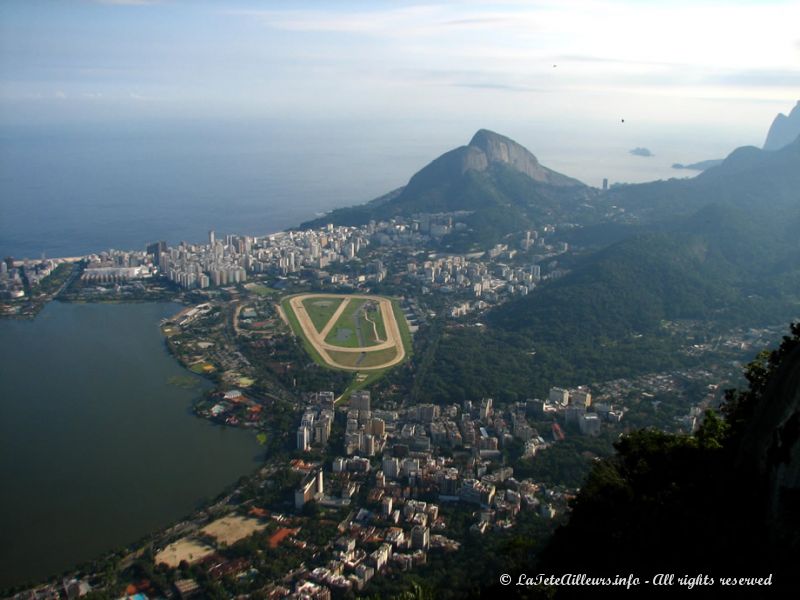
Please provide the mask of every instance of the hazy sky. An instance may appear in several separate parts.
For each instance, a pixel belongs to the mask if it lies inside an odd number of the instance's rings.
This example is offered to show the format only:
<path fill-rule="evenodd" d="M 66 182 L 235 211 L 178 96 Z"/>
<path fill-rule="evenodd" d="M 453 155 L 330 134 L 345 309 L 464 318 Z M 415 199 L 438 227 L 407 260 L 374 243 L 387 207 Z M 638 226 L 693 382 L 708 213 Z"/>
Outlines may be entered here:
<path fill-rule="evenodd" d="M 603 0 L 366 2 L 237 0 L 211 2 L 171 0 L 4 0 L 0 5 L 0 117 L 3 123 L 140 117 L 247 118 L 253 117 L 478 119 L 488 114 L 529 121 L 593 122 L 646 121 L 652 126 L 735 127 L 759 144 L 774 114 L 788 111 L 800 95 L 800 3 L 760 0 L 748 2 L 697 0 L 645 1 Z"/>

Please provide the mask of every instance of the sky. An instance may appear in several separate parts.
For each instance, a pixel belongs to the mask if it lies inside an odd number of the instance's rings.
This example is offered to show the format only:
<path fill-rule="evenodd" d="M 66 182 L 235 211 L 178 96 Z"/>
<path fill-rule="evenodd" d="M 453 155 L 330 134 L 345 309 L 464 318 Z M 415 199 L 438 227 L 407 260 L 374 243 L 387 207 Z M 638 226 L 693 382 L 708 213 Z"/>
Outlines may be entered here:
<path fill-rule="evenodd" d="M 574 135 L 593 125 L 599 133 L 622 122 L 664 133 L 702 132 L 703 137 L 760 145 L 775 114 L 789 111 L 800 96 L 800 2 L 685 0 L 662 2 L 646 0 L 367 1 L 173 0 L 6 0 L 0 4 L 0 125 L 98 122 L 129 119 L 270 119 L 376 121 L 386 119 L 487 125 L 499 120 L 561 127 Z"/>

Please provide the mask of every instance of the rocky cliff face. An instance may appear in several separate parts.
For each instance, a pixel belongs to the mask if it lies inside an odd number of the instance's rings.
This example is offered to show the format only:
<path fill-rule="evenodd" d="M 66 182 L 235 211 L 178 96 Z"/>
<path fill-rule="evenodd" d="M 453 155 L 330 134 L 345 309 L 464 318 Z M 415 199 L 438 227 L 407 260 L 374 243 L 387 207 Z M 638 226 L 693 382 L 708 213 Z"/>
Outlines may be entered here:
<path fill-rule="evenodd" d="M 779 150 L 797 139 L 800 134 L 800 102 L 799 100 L 788 116 L 781 113 L 776 116 L 770 128 L 765 142 L 763 148 L 765 150 Z"/>
<path fill-rule="evenodd" d="M 485 129 L 481 129 L 475 134 L 467 147 L 469 151 L 467 156 L 471 168 L 478 170 L 483 170 L 493 163 L 503 163 L 539 182 L 557 186 L 574 185 L 582 185 L 579 181 L 565 176 L 540 165 L 536 157 L 525 148 L 511 139 Z"/>

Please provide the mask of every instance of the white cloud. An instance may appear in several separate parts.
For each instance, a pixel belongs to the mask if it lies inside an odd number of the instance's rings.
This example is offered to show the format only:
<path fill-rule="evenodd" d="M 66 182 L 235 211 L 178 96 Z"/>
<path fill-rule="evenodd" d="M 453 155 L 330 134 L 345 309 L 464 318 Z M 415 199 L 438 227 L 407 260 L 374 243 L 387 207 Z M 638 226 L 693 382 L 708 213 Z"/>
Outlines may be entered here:
<path fill-rule="evenodd" d="M 800 22 L 800 4 L 760 4 L 728 5 L 705 1 L 659 5 L 626 1 L 549 0 L 502 7 L 491 3 L 441 3 L 351 11 L 338 8 L 306 10 L 288 9 L 237 11 L 232 13 L 256 18 L 270 28 L 293 32 L 337 33 L 353 36 L 368 36 L 423 43 L 425 49 L 494 59 L 529 60 L 537 57 L 574 54 L 599 60 L 647 63 L 696 64 L 745 68 L 777 68 L 795 65 L 796 23 Z"/>

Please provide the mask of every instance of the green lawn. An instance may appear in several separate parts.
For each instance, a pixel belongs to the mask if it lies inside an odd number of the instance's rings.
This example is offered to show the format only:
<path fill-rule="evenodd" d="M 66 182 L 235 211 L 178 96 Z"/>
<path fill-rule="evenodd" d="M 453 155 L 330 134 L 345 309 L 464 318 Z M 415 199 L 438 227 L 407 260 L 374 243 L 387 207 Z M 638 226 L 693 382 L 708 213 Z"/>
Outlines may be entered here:
<path fill-rule="evenodd" d="M 345 298 L 336 298 L 328 297 L 318 298 L 306 298 L 302 303 L 317 331 L 321 331 L 342 303 Z"/>
<path fill-rule="evenodd" d="M 328 335 L 325 339 L 326 342 L 335 345 L 345 347 L 358 347 L 358 341 L 355 332 L 355 325 L 354 314 L 361 306 L 365 301 L 362 299 L 351 299 L 349 303 Z"/>
<path fill-rule="evenodd" d="M 329 353 L 332 359 L 342 365 L 350 367 L 363 367 L 367 368 L 382 364 L 390 360 L 396 356 L 396 348 L 389 348 L 389 349 L 366 352 L 363 360 L 358 365 L 357 362 L 362 353 L 342 352 L 329 351 Z"/>
<path fill-rule="evenodd" d="M 366 304 L 377 307 L 369 311 L 370 317 L 375 322 L 379 335 L 385 341 L 385 327 L 382 316 L 375 303 L 364 299 L 352 299 L 347 306 L 325 340 L 328 343 L 343 347 L 354 348 L 360 346 L 355 327 L 360 326 L 362 333 L 364 346 L 371 346 L 379 344 L 375 337 L 373 325 L 364 318 L 364 314 L 361 308 Z"/>
<path fill-rule="evenodd" d="M 368 340 L 377 343 L 382 342 L 386 340 L 386 332 L 382 312 L 378 304 L 371 304 L 372 308 L 367 312 L 367 316 L 375 323 L 374 329 L 370 322 L 364 319 L 364 326 L 366 329 Z M 377 339 L 375 336 L 375 330 L 377 330 Z"/>
<path fill-rule="evenodd" d="M 280 291 L 261 284 L 251 283 L 244 286 L 249 291 L 259 296 L 268 297 L 278 293 Z"/>
<path fill-rule="evenodd" d="M 302 341 L 302 345 L 315 362 L 320 365 L 329 368 L 331 368 L 322 358 L 313 346 L 307 339 L 290 303 L 289 299 L 286 298 L 281 301 L 281 305 L 286 316 L 289 321 L 291 328 L 294 332 Z"/>
<path fill-rule="evenodd" d="M 397 348 L 390 348 L 388 349 L 375 351 L 366 353 L 365 357 L 359 365 L 363 367 L 371 367 L 382 364 L 397 357 Z"/>
<path fill-rule="evenodd" d="M 406 354 L 406 358 L 410 357 L 413 352 L 413 347 L 412 336 L 408 326 L 408 324 L 397 300 L 391 299 L 393 311 L 398 326 Z"/>

